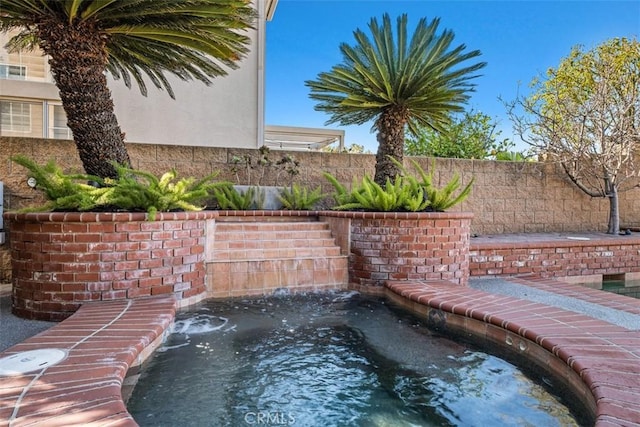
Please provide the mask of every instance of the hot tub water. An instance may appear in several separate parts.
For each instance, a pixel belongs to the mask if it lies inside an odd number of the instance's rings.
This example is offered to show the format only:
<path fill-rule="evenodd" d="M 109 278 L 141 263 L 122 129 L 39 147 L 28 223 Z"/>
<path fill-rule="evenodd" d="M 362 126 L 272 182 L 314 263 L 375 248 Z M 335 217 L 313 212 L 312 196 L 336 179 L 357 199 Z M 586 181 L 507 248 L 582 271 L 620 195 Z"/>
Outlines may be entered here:
<path fill-rule="evenodd" d="M 128 409 L 141 426 L 249 426 L 253 425 L 346 426 L 569 426 L 578 424 L 567 408 L 541 386 L 529 379 L 510 363 L 433 333 L 412 315 L 391 306 L 383 300 L 350 293 L 330 293 L 248 300 L 209 301 L 195 309 L 179 314 L 171 337 L 146 366 L 128 404 Z"/>

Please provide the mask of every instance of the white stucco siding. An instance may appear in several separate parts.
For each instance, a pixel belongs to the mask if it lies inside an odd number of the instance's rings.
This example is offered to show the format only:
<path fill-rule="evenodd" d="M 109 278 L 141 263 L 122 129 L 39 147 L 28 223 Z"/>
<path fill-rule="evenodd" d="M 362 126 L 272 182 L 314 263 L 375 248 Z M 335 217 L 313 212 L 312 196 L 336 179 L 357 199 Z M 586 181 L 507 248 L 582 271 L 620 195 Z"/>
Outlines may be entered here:
<path fill-rule="evenodd" d="M 228 75 L 215 78 L 209 86 L 197 81 L 184 82 L 172 76 L 168 76 L 175 94 L 176 100 L 171 99 L 167 93 L 148 83 L 148 94 L 146 98 L 141 95 L 135 82 L 132 83 L 132 89 L 128 89 L 121 80 L 109 79 L 118 120 L 127 142 L 154 143 L 161 144 L 252 148 L 256 148 L 262 145 L 264 122 L 263 96 L 264 48 L 264 2 L 258 1 L 260 16 L 256 23 L 257 29 L 250 32 L 251 42 L 250 51 L 235 70 L 228 70 Z"/>
<path fill-rule="evenodd" d="M 115 80 L 107 73 L 107 77 L 115 105 L 116 116 L 128 142 L 224 147 L 258 148 L 264 144 L 264 82 L 265 20 L 274 14 L 277 0 L 253 0 L 258 13 L 255 24 L 256 29 L 249 32 L 251 40 L 250 51 L 235 70 L 228 70 L 229 75 L 215 78 L 209 87 L 198 81 L 184 82 L 172 76 L 167 76 L 177 97 L 173 101 L 166 92 L 158 89 L 151 82 L 147 83 L 148 97 L 143 97 L 134 81 L 130 90 L 121 80 Z M 46 60 L 39 53 L 10 58 L 9 64 L 23 67 L 25 79 L 0 79 L 0 98 L 41 104 L 40 110 L 48 112 L 48 105 L 60 103 L 58 91 L 50 77 Z M 30 135 L 24 136 L 46 137 L 49 124 L 40 117 L 39 128 Z M 8 54 L 2 48 L 9 36 L 0 33 L 0 60 L 7 62 Z"/>
<path fill-rule="evenodd" d="M 215 78 L 209 87 L 198 81 L 183 82 L 176 78 L 170 79 L 176 98 L 172 100 L 165 91 L 158 90 L 152 84 L 148 83 L 148 97 L 142 97 L 135 83 L 130 90 L 120 81 L 109 80 L 118 120 L 128 142 L 136 142 L 181 145 L 210 146 L 232 146 L 254 148 L 258 146 L 257 66 L 253 53 L 243 61 L 239 69 L 230 71 L 228 76 Z"/>

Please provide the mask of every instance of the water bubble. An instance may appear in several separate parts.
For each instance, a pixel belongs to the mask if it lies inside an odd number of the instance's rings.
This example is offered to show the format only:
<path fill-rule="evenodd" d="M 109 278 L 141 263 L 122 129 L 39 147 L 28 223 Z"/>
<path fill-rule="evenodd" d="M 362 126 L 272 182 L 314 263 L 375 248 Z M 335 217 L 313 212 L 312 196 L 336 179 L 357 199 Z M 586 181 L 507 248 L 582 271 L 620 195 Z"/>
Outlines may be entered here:
<path fill-rule="evenodd" d="M 219 330 L 225 327 L 228 322 L 227 318 L 215 316 L 207 314 L 197 314 L 186 319 L 177 320 L 173 326 L 173 333 L 185 335 L 200 334 Z"/>

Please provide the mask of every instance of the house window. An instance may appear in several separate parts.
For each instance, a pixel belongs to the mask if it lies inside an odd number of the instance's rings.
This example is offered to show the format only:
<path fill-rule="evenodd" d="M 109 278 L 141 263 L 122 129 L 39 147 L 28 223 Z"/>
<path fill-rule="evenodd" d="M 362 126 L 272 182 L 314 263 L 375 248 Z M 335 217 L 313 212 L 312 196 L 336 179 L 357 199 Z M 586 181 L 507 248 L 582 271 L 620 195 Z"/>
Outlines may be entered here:
<path fill-rule="evenodd" d="M 19 65 L 14 65 L 0 64 L 0 79 L 5 79 L 26 80 L 26 75 L 27 67 Z"/>
<path fill-rule="evenodd" d="M 71 131 L 67 125 L 67 119 L 66 114 L 62 106 L 58 104 L 49 104 L 49 132 L 48 134 L 50 138 L 59 139 L 63 139 L 72 140 L 73 136 Z"/>
<path fill-rule="evenodd" d="M 0 101 L 0 128 L 3 132 L 31 133 L 31 104 L 22 102 L 10 101 Z"/>

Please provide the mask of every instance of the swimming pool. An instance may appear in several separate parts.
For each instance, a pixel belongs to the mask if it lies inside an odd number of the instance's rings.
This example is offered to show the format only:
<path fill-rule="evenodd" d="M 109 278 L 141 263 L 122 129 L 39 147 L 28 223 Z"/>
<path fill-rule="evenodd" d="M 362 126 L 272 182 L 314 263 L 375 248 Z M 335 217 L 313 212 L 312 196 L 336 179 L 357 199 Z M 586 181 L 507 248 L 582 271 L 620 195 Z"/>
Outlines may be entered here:
<path fill-rule="evenodd" d="M 640 300 L 640 281 L 615 281 L 603 281 L 602 286 L 602 290 L 619 294 L 635 298 Z"/>
<path fill-rule="evenodd" d="M 128 404 L 128 409 L 140 425 L 167 426 L 231 426 L 254 425 L 346 426 L 448 426 L 455 425 L 569 426 L 580 424 L 566 407 L 542 385 L 548 378 L 532 381 L 513 365 L 496 357 L 432 332 L 413 316 L 381 299 L 350 293 L 330 293 L 248 300 L 210 301 L 178 316 L 173 334 L 146 366 Z"/>

